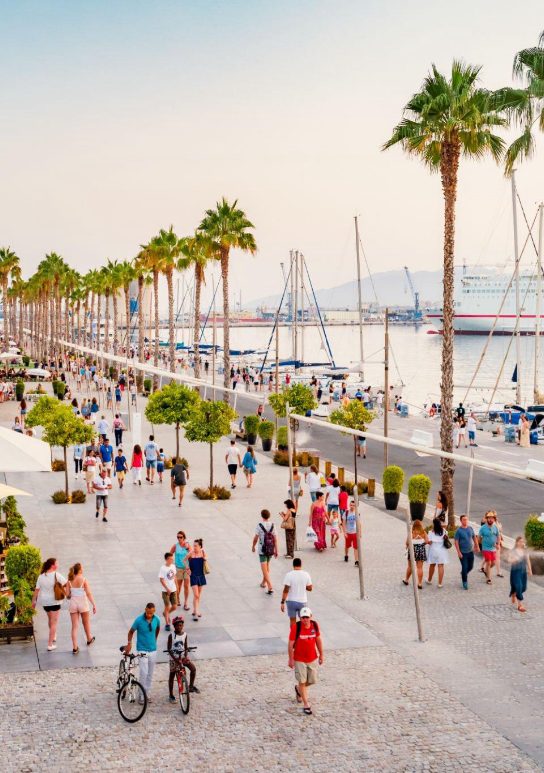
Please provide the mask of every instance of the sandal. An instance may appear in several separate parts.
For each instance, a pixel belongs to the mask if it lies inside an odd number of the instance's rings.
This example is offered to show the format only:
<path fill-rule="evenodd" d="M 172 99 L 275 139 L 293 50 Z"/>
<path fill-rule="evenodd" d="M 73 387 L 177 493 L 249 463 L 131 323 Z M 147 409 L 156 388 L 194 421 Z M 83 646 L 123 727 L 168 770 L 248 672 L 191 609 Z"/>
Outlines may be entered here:
<path fill-rule="evenodd" d="M 87 646 L 89 646 L 93 644 L 95 640 L 95 639 L 94 635 L 91 639 L 92 640 L 87 641 Z"/>
<path fill-rule="evenodd" d="M 183 608 L 185 611 L 189 611 L 190 607 L 186 605 L 185 604 Z"/>
<path fill-rule="evenodd" d="M 303 709 L 303 713 L 306 715 L 312 715 L 313 712 L 312 711 L 311 707 L 304 707 Z"/>
<path fill-rule="evenodd" d="M 73 649 L 73 654 L 75 655 L 79 653 L 79 647 L 75 649 Z M 518 608 L 519 610 L 519 607 Z"/>
<path fill-rule="evenodd" d="M 409 584 L 409 582 L 404 579 L 402 579 L 402 583 L 406 586 L 410 585 Z"/>
<path fill-rule="evenodd" d="M 298 686 L 295 685 L 295 690 L 297 703 L 301 703 L 302 701 L 302 696 L 301 696 L 299 691 Z"/>
<path fill-rule="evenodd" d="M 492 584 L 492 581 L 489 579 L 488 580 L 487 578 L 486 583 L 490 585 Z"/>

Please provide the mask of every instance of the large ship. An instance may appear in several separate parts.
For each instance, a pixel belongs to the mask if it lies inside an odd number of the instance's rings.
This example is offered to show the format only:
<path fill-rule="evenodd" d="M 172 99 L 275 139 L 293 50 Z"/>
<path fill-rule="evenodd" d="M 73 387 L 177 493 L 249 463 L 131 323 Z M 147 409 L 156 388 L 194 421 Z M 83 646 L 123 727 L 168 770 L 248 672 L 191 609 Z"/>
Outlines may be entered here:
<path fill-rule="evenodd" d="M 516 284 L 511 274 L 490 270 L 482 270 L 464 273 L 456 283 L 455 292 L 455 307 L 454 328 L 455 334 L 485 334 L 494 328 L 494 334 L 512 335 L 516 328 Z M 536 327 L 537 293 L 538 291 L 536 273 L 519 272 L 519 295 L 520 313 L 519 330 L 521 335 L 534 335 Z M 440 326 L 442 321 L 442 312 L 428 312 L 428 317 Z M 544 303 L 540 301 L 540 329 L 544 332 Z"/>

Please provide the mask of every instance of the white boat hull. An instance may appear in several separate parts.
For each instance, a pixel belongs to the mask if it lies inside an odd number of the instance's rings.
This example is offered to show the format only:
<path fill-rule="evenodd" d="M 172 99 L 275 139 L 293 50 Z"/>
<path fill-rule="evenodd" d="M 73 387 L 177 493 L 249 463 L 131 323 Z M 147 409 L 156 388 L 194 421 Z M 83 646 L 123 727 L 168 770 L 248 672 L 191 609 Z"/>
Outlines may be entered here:
<path fill-rule="evenodd" d="M 457 334 L 487 334 L 493 329 L 495 335 L 512 335 L 516 327 L 516 315 L 500 315 L 496 320 L 496 315 L 490 314 L 456 314 L 454 318 L 454 332 Z M 536 315 L 521 315 L 519 329 L 521 335 L 535 335 L 536 323 Z M 441 314 L 429 314 L 428 316 L 441 328 L 442 322 L 442 318 Z M 540 325 L 541 335 L 544 330 L 544 315 L 540 315 Z"/>

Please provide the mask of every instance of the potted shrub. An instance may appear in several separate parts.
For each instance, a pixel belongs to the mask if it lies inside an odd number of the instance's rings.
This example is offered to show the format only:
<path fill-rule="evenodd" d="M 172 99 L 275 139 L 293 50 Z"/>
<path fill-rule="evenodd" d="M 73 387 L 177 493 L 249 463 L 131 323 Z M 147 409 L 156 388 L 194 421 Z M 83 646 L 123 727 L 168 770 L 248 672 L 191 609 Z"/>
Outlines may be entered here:
<path fill-rule="evenodd" d="M 23 355 L 22 358 L 23 363 L 25 367 L 29 367 L 30 365 L 30 357 L 27 355 Z"/>
<path fill-rule="evenodd" d="M 152 383 L 152 379 L 150 378 L 145 378 L 143 382 L 144 390 L 145 394 L 148 395 L 151 391 Z"/>
<path fill-rule="evenodd" d="M 25 390 L 25 385 L 22 379 L 18 379 L 15 384 L 16 400 L 20 403 L 23 398 Z"/>
<path fill-rule="evenodd" d="M 86 492 L 81 489 L 77 489 L 72 491 L 70 497 L 70 501 L 72 504 L 77 503 L 86 503 Z"/>
<path fill-rule="evenodd" d="M 264 420 L 259 424 L 258 428 L 258 432 L 260 439 L 261 437 L 263 451 L 270 451 L 272 447 L 272 442 L 274 434 L 274 424 L 272 421 Z"/>
<path fill-rule="evenodd" d="M 384 492 L 384 498 L 386 509 L 392 511 L 397 509 L 404 481 L 404 471 L 399 466 L 391 465 L 384 469 L 382 477 L 382 484 Z"/>
<path fill-rule="evenodd" d="M 279 426 L 277 434 L 277 444 L 278 450 L 283 451 L 288 451 L 287 426 Z"/>
<path fill-rule="evenodd" d="M 259 417 L 255 415 L 248 415 L 245 419 L 244 426 L 247 438 L 248 445 L 255 445 L 257 439 L 257 435 L 261 421 Z"/>
<path fill-rule="evenodd" d="M 6 575 L 13 594 L 15 609 L 15 622 L 0 624 L 0 638 L 7 639 L 8 643 L 15 637 L 29 637 L 33 635 L 33 627 L 32 620 L 34 613 L 32 606 L 32 596 L 41 565 L 41 557 L 39 549 L 31 545 L 18 545 L 8 549 L 5 564 Z"/>
<path fill-rule="evenodd" d="M 421 474 L 416 474 L 409 479 L 408 488 L 408 495 L 412 520 L 423 520 L 425 514 L 426 506 L 432 483 L 428 476 Z"/>

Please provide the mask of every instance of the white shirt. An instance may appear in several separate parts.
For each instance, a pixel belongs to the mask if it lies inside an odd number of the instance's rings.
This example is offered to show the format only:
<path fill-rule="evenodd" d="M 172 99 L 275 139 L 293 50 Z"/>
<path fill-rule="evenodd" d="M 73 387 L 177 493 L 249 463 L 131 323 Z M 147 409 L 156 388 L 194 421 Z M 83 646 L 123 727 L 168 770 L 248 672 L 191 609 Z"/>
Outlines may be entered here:
<path fill-rule="evenodd" d="M 59 604 L 61 602 L 55 599 L 54 593 L 55 575 L 57 580 L 61 585 L 65 585 L 67 581 L 65 577 L 57 571 L 40 574 L 37 580 L 36 587 L 39 591 L 38 601 L 43 606 L 50 606 Z"/>
<path fill-rule="evenodd" d="M 327 486 L 326 491 L 328 495 L 327 505 L 339 505 L 339 495 L 341 490 L 340 486 Z"/>
<path fill-rule="evenodd" d="M 109 427 L 107 420 L 103 419 L 101 419 L 98 423 L 97 427 L 98 429 L 99 434 L 107 434 Z"/>
<path fill-rule="evenodd" d="M 96 492 L 100 494 L 107 495 L 108 493 L 108 489 L 111 485 L 111 480 L 107 475 L 104 479 L 100 476 L 96 476 L 94 479 L 93 484 L 94 487 L 100 491 Z"/>
<path fill-rule="evenodd" d="M 297 570 L 293 569 L 286 574 L 283 583 L 284 586 L 289 586 L 289 591 L 287 596 L 287 600 L 303 603 L 307 603 L 307 586 L 311 585 L 312 581 L 309 573 L 301 569 Z"/>
<path fill-rule="evenodd" d="M 316 473 L 310 471 L 307 475 L 307 481 L 310 491 L 313 492 L 317 491 L 321 489 L 321 483 L 320 476 Z"/>
<path fill-rule="evenodd" d="M 467 430 L 470 432 L 475 432 L 477 428 L 477 424 L 476 420 L 472 417 L 467 418 Z"/>
<path fill-rule="evenodd" d="M 161 567 L 158 576 L 159 580 L 163 579 L 169 592 L 176 592 L 176 581 L 175 583 L 176 568 L 174 562 L 169 566 L 165 564 Z"/>
<path fill-rule="evenodd" d="M 227 451 L 227 464 L 239 464 L 239 449 L 235 446 L 231 446 Z"/>

